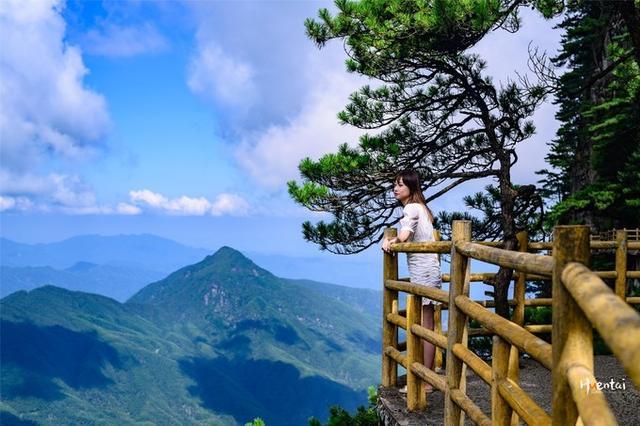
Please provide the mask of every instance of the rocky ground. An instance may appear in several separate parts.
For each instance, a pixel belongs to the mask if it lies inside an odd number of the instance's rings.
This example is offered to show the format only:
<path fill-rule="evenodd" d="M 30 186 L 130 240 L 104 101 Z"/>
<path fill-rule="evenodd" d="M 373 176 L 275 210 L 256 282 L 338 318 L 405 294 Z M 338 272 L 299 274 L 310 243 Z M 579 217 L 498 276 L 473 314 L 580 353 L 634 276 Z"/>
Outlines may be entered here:
<path fill-rule="evenodd" d="M 604 383 L 613 380 L 620 385 L 624 384 L 626 389 L 609 390 L 603 389 L 609 405 L 621 426 L 640 426 L 640 392 L 625 373 L 616 358 L 609 356 L 595 356 L 595 376 L 598 381 Z M 407 413 L 405 396 L 399 393 L 397 389 L 381 389 L 379 393 L 380 401 L 379 408 L 385 406 L 381 413 L 385 418 L 385 425 L 417 426 L 422 425 L 442 425 L 444 417 L 444 396 L 442 392 L 437 391 L 428 395 L 428 410 L 420 413 Z M 520 366 L 520 385 L 542 408 L 551 413 L 551 396 L 552 386 L 550 372 L 535 361 L 530 359 L 522 359 Z M 491 394 L 490 387 L 472 372 L 468 371 L 467 376 L 467 393 L 480 408 L 490 417 Z M 467 419 L 466 424 L 474 424 Z"/>

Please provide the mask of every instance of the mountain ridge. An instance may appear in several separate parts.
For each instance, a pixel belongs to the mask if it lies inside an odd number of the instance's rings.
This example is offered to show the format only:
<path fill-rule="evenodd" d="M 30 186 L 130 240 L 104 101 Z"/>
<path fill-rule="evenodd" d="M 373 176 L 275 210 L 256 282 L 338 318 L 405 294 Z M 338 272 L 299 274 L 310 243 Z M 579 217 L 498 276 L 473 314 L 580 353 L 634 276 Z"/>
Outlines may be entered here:
<path fill-rule="evenodd" d="M 282 279 L 257 265 L 237 250 L 225 246 L 198 262 L 175 270 L 164 279 L 148 285 L 126 303 L 96 295 L 45 286 L 28 292 L 20 291 L 0 300 L 0 317 L 3 322 L 3 347 L 12 349 L 11 362 L 3 362 L 0 380 L 4 402 L 0 408 L 3 418 L 11 415 L 48 424 L 60 424 L 65 415 L 77 423 L 88 422 L 127 423 L 144 421 L 187 424 L 243 424 L 255 417 L 263 417 L 268 424 L 291 425 L 304 424 L 310 415 L 325 419 L 330 404 L 339 404 L 348 409 L 366 402 L 365 387 L 376 383 L 380 346 L 380 322 L 322 291 L 338 291 L 331 287 L 315 290 Z M 75 351 L 91 348 L 94 354 L 78 367 L 86 371 L 81 382 L 68 360 L 78 359 Z M 24 388 L 25 378 L 39 384 L 53 399 L 32 396 L 33 386 Z M 65 347 L 53 350 L 48 346 L 57 341 L 66 341 Z M 34 413 L 55 412 L 53 421 Z M 29 360 L 47 359 L 48 352 L 52 355 L 47 365 Z M 24 336 L 39 343 L 26 346 Z"/>

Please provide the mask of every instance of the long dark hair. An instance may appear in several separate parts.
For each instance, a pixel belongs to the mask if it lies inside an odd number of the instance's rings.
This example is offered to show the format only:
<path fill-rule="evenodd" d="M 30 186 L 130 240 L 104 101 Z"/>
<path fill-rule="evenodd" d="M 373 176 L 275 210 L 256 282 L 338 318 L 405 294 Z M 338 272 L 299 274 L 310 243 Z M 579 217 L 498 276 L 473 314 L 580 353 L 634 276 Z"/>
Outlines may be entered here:
<path fill-rule="evenodd" d="M 409 199 L 409 203 L 418 203 L 424 205 L 428 213 L 429 219 L 433 224 L 434 219 L 432 211 L 429 208 L 423 195 L 420 182 L 420 177 L 416 171 L 412 170 L 404 170 L 396 175 L 394 182 L 397 183 L 401 178 L 404 185 L 408 187 L 410 192 Z"/>

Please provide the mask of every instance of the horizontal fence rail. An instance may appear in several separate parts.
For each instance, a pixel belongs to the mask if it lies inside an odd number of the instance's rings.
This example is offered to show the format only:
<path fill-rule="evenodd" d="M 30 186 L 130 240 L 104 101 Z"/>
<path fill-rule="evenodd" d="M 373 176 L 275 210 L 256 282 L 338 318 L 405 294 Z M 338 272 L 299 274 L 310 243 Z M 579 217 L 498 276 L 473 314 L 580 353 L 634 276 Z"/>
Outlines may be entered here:
<path fill-rule="evenodd" d="M 584 392 L 584 382 L 594 383 L 593 328 L 598 331 L 636 386 L 640 386 L 640 314 L 629 305 L 640 303 L 640 297 L 626 295 L 627 280 L 640 279 L 640 271 L 630 271 L 627 264 L 630 251 L 640 250 L 640 230 L 619 230 L 606 234 L 607 239 L 590 237 L 588 228 L 579 226 L 555 227 L 553 242 L 529 242 L 525 233 L 518 234 L 518 251 L 504 250 L 503 242 L 472 242 L 470 221 L 453 221 L 452 240 L 417 243 L 397 243 L 391 245 L 391 252 L 451 254 L 451 273 L 442 275 L 442 280 L 449 283 L 449 291 L 423 285 L 398 276 L 398 256 L 384 253 L 382 386 L 397 386 L 397 364 L 407 370 L 407 406 L 410 411 L 426 409 L 427 401 L 420 385 L 424 382 L 445 393 L 444 421 L 446 425 L 458 426 L 466 414 L 477 425 L 509 425 L 521 421 L 529 424 L 617 424 L 602 392 Z M 494 301 L 474 301 L 469 296 L 470 282 L 492 283 L 497 273 L 471 273 L 471 258 L 513 270 L 514 297 L 507 302 L 514 308 L 511 321 L 487 309 L 496 306 Z M 551 371 L 553 384 L 552 409 L 548 414 L 519 386 L 518 357 L 522 351 Z M 466 371 L 468 367 L 491 387 L 491 416 L 486 415 L 466 393 Z M 493 336 L 491 366 L 468 348 L 468 337 L 481 335 Z M 526 325 L 524 321 L 524 306 L 552 306 L 552 324 Z M 588 268 L 590 251 L 607 250 L 615 255 L 615 271 L 592 271 Z M 553 297 L 525 299 L 525 282 L 551 280 Z M 442 352 L 446 351 L 446 376 L 441 376 L 423 364 L 423 340 L 436 347 L 435 370 L 442 366 Z M 434 330 L 421 326 L 421 297 L 439 302 L 435 308 Z M 448 331 L 443 334 L 440 318 L 443 309 L 449 310 Z M 400 292 L 407 294 L 407 309 L 398 310 Z M 537 333 L 552 333 L 552 345 L 538 337 Z M 398 342 L 398 329 L 406 330 L 406 341 Z M 475 319 L 481 326 L 473 329 L 468 328 L 468 319 Z M 386 229 L 385 238 L 396 236 L 396 229 Z M 602 279 L 612 280 L 614 291 Z M 534 253 L 547 250 L 547 255 Z"/>

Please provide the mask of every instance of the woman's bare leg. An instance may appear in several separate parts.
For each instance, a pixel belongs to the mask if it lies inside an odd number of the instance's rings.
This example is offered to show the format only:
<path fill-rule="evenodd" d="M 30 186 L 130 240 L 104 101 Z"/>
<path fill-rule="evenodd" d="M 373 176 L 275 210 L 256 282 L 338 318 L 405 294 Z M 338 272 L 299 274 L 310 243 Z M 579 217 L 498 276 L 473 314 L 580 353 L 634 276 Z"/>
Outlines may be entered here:
<path fill-rule="evenodd" d="M 434 306 L 432 302 L 428 305 L 422 305 L 422 326 L 433 331 L 434 327 Z M 433 366 L 435 351 L 435 346 L 431 343 L 423 339 L 424 359 L 424 365 L 429 369 L 433 370 Z M 433 387 L 429 384 L 425 384 L 427 388 L 430 389 Z"/>

